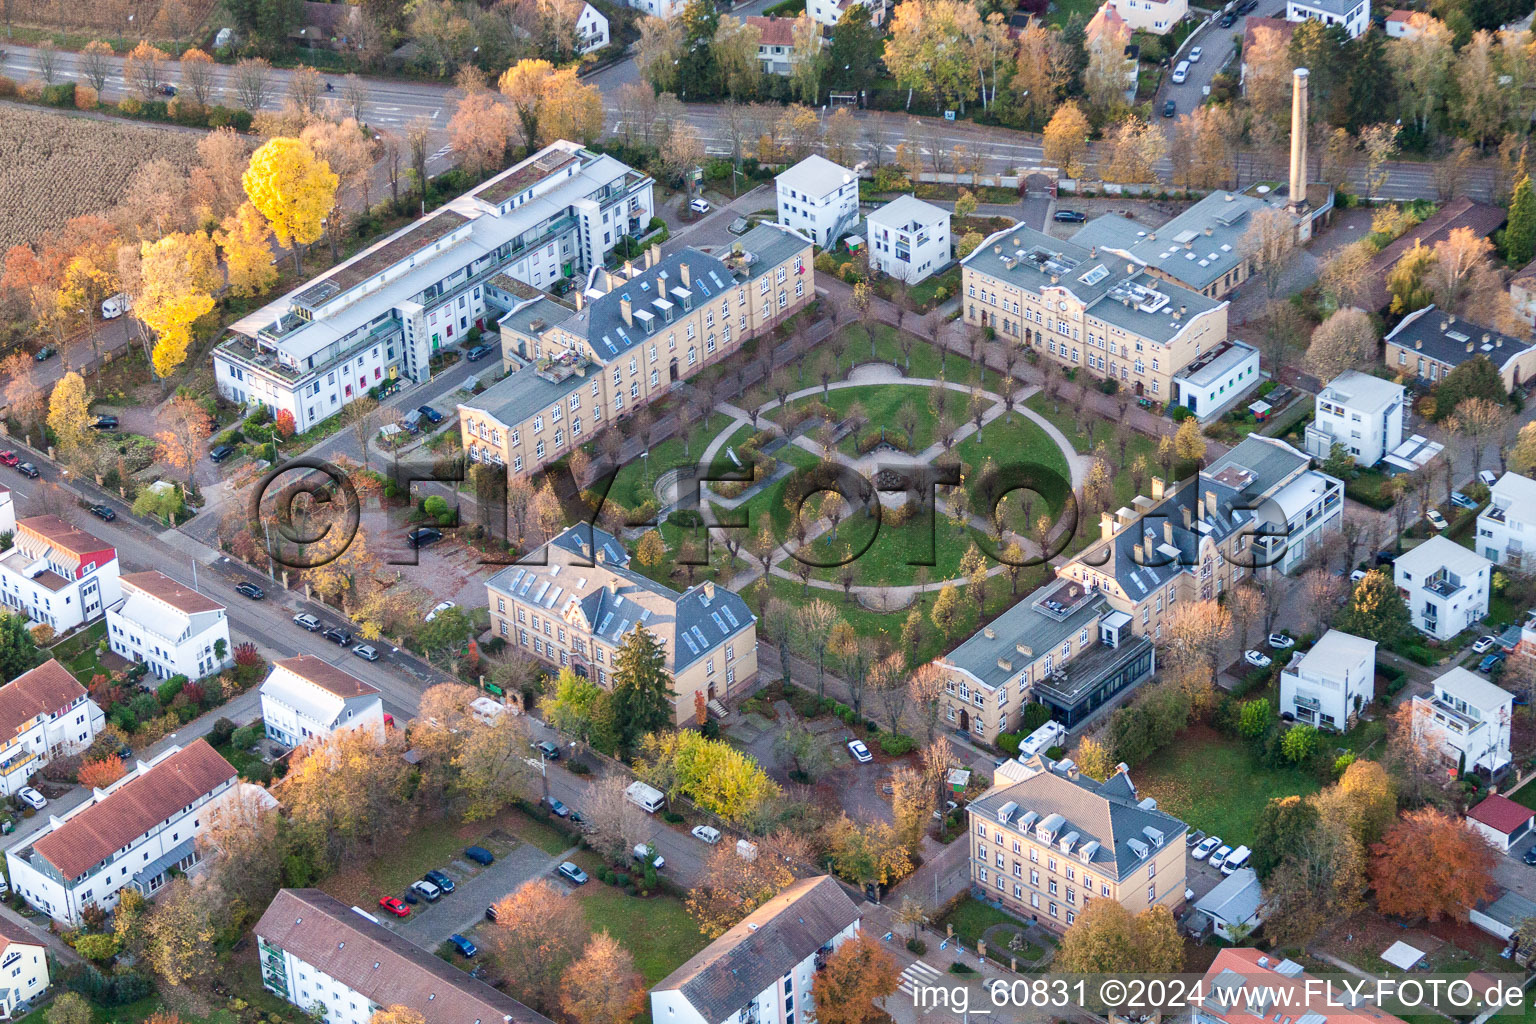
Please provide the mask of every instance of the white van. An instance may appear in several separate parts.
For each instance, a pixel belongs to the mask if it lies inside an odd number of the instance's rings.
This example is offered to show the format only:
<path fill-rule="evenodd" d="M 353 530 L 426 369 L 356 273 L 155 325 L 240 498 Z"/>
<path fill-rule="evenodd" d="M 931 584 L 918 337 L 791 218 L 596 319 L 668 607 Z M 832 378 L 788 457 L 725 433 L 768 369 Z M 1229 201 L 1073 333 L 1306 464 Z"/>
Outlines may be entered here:
<path fill-rule="evenodd" d="M 1251 850 L 1246 846 L 1238 846 L 1226 859 L 1221 868 L 1223 875 L 1230 875 L 1247 864 L 1251 856 Z"/>
<path fill-rule="evenodd" d="M 625 792 L 626 799 L 649 813 L 654 813 L 663 807 L 665 800 L 662 792 L 642 782 L 637 781 L 628 786 Z"/>
<path fill-rule="evenodd" d="M 1175 84 L 1182 84 L 1187 80 L 1190 64 L 1189 60 L 1184 60 L 1177 65 L 1171 77 L 1171 81 Z"/>
<path fill-rule="evenodd" d="M 126 292 L 120 292 L 104 300 L 101 305 L 101 314 L 104 319 L 114 319 L 121 316 L 132 309 L 131 297 Z"/>

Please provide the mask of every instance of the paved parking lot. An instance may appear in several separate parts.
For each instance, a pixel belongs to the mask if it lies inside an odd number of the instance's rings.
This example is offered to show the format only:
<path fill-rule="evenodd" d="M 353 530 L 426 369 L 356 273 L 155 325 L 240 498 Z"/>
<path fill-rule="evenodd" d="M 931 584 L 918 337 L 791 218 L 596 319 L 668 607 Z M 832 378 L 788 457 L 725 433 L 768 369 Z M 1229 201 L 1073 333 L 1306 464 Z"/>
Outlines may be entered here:
<path fill-rule="evenodd" d="M 455 891 L 441 898 L 436 904 L 418 903 L 406 919 L 381 917 L 391 928 L 430 950 L 453 934 L 466 932 L 485 917 L 485 909 L 533 878 L 552 875 L 554 869 L 566 856 L 552 856 L 527 842 L 521 844 L 482 870 L 461 857 L 442 868 L 455 880 Z M 471 869 L 479 870 L 471 876 Z"/>

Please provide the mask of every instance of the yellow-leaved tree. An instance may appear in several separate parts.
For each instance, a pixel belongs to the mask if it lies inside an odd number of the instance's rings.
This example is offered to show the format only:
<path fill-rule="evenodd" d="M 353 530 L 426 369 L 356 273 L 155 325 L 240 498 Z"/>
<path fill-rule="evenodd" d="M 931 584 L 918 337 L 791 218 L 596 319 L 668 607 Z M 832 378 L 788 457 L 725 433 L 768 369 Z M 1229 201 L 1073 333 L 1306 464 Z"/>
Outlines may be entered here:
<path fill-rule="evenodd" d="M 318 158 L 308 144 L 298 138 L 281 137 L 270 140 L 255 151 L 241 181 L 251 203 L 268 221 L 280 245 L 293 250 L 295 269 L 302 272 L 300 248 L 321 238 L 324 219 L 334 206 L 339 180 L 326 161 Z"/>
<path fill-rule="evenodd" d="M 142 291 L 134 311 L 138 318 L 156 334 L 156 341 L 151 354 L 151 361 L 156 374 L 162 378 L 169 376 L 185 361 L 190 343 L 192 324 L 214 308 L 213 291 L 221 280 L 213 240 L 203 231 L 188 233 L 173 232 L 153 242 L 144 242 L 141 246 Z"/>
<path fill-rule="evenodd" d="M 69 371 L 55 384 L 49 399 L 47 425 L 54 434 L 59 452 L 68 460 L 72 454 L 87 447 L 91 436 L 90 399 L 83 379 L 77 372 Z"/>
<path fill-rule="evenodd" d="M 259 211 L 247 201 L 234 213 L 224 219 L 220 230 L 214 232 L 213 239 L 222 250 L 231 292 L 239 297 L 263 294 L 271 288 L 278 276 L 276 267 L 272 263 L 272 230 Z"/>
<path fill-rule="evenodd" d="M 539 143 L 544 146 L 558 139 L 574 139 L 590 145 L 602 135 L 604 112 L 601 95 L 597 86 L 578 82 L 575 66 L 555 71 L 543 80 L 537 128 Z"/>

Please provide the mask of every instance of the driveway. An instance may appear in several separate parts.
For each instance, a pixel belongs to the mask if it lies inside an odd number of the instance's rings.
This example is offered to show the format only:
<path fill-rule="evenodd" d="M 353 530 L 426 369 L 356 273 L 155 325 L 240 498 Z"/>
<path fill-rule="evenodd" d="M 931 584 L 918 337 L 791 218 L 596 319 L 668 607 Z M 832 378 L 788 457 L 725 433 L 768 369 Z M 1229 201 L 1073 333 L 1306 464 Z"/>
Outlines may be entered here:
<path fill-rule="evenodd" d="M 1171 81 L 1172 71 L 1177 63 L 1170 58 L 1170 65 L 1156 96 L 1154 109 L 1160 114 L 1166 100 L 1173 98 L 1178 115 L 1187 114 L 1204 102 L 1214 76 L 1236 57 L 1237 45 L 1245 31 L 1247 16 L 1242 16 L 1229 28 L 1220 28 L 1218 18 L 1199 30 L 1187 41 L 1181 51 L 1185 57 L 1194 46 L 1200 46 L 1203 52 L 1200 61 L 1191 64 L 1186 81 L 1177 85 Z M 1269 0 L 1251 13 L 1269 17 L 1282 17 L 1286 5 Z"/>
<path fill-rule="evenodd" d="M 443 868 L 454 880 L 456 889 L 435 904 L 420 903 L 413 907 L 411 917 L 404 919 L 380 916 L 389 927 L 425 948 L 432 949 L 455 933 L 466 933 L 477 923 L 485 919 L 486 909 L 530 880 L 552 874 L 556 866 L 574 852 L 575 846 L 558 856 L 551 856 L 532 844 L 524 842 L 482 870 L 461 857 L 456 859 Z"/>

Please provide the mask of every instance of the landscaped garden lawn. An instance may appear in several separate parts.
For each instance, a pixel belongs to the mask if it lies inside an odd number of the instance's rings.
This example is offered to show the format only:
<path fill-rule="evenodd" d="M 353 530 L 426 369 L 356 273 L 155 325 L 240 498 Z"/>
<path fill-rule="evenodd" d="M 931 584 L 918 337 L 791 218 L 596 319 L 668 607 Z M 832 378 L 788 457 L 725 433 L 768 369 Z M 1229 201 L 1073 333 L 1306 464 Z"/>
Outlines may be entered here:
<path fill-rule="evenodd" d="M 1086 432 L 1080 431 L 1065 397 L 1061 399 L 1059 412 L 1056 403 L 1042 393 L 1036 393 L 1023 404 L 1057 427 L 1080 454 L 1090 454 L 1100 441 L 1104 443 L 1114 486 L 1114 507 L 1129 504 L 1136 496 L 1135 482 L 1129 469 L 1140 455 L 1147 461 L 1147 478 L 1165 475 L 1157 454 L 1158 444 L 1156 440 L 1136 431 L 1130 431 L 1123 469 L 1119 464 L 1119 452 L 1113 431 L 1114 425 L 1090 410 L 1083 413 L 1085 427 L 1091 417 L 1096 426 L 1091 442 Z M 1178 481 L 1194 474 L 1195 465 L 1179 463 L 1174 466 L 1174 479 Z M 1149 486 L 1144 481 L 1143 491 Z"/>
<path fill-rule="evenodd" d="M 1218 836 L 1228 845 L 1252 845 L 1260 816 L 1270 798 L 1316 793 L 1321 788 L 1314 774 L 1288 767 L 1270 767 L 1260 764 L 1251 743 L 1224 735 L 1205 726 L 1196 726 L 1182 732 L 1152 760 L 1131 770 L 1139 795 L 1157 798 L 1159 809 L 1187 823 L 1191 827 Z M 1340 745 L 1331 738 L 1323 740 L 1328 747 Z"/>
<path fill-rule="evenodd" d="M 960 902 L 948 915 L 934 924 L 942 935 L 947 925 L 953 927 L 955 936 L 968 951 L 974 951 L 987 930 L 997 925 L 1003 925 L 1022 931 L 1026 925 L 1020 918 L 995 908 L 972 897 Z M 1027 941 L 1023 948 L 1016 953 L 1010 953 L 1004 943 L 989 943 L 988 956 L 995 960 L 1004 960 L 1013 954 L 1023 961 L 1038 961 L 1045 951 L 1041 946 Z"/>
<path fill-rule="evenodd" d="M 600 881 L 595 873 L 604 862 L 592 851 L 582 851 L 573 858 L 590 877 L 589 882 L 577 889 L 574 894 L 592 931 L 604 929 L 634 956 L 636 969 L 642 974 L 647 989 L 656 985 L 709 943 L 687 911 L 681 899 L 668 895 L 657 895 L 647 898 L 626 895 L 622 890 Z"/>
<path fill-rule="evenodd" d="M 790 410 L 820 403 L 827 405 L 835 411 L 839 420 L 846 419 L 855 403 L 861 407 L 866 425 L 850 433 L 837 446 L 839 451 L 851 457 L 858 457 L 857 444 L 862 434 L 884 427 L 898 429 L 899 413 L 905 405 L 912 407 L 916 429 L 911 442 L 911 454 L 920 453 L 938 440 L 936 418 L 928 404 L 930 385 L 891 383 L 829 390 L 824 399 L 820 391 L 789 403 Z M 964 393 L 951 392 L 950 406 L 957 418 L 965 412 L 967 397 Z M 784 423 L 784 412 L 777 409 L 771 414 L 776 421 Z"/>
<path fill-rule="evenodd" d="M 971 467 L 971 477 L 965 482 L 972 487 L 972 499 L 979 497 L 975 488 L 982 481 L 982 468 L 990 457 L 996 468 L 1038 466 L 1054 474 L 1065 483 L 1063 488 L 1038 491 L 1041 500 L 1034 502 L 1031 515 L 1049 514 L 1053 517 L 1059 513 L 1072 486 L 1067 460 L 1057 443 L 1036 423 L 1018 410 L 991 422 L 956 446 L 955 452 L 963 462 Z M 1009 526 L 1027 537 L 1032 535 L 1032 525 L 1010 521 Z M 986 519 L 990 512 L 973 499 L 972 511 Z M 1007 501 L 1013 506 L 1019 505 L 1019 496 L 1015 495 Z"/>
<path fill-rule="evenodd" d="M 62 664 L 83 684 L 88 684 L 96 674 L 106 674 L 106 670 L 100 666 L 97 645 L 105 636 L 107 623 L 103 620 L 59 643 L 47 653 Z"/>
<path fill-rule="evenodd" d="M 728 425 L 730 419 L 725 413 L 713 412 L 691 432 L 686 455 L 684 440 L 676 435 L 653 446 L 646 458 L 635 458 L 619 468 L 609 493 L 609 498 L 630 509 L 636 508 L 646 501 L 654 498 L 654 482 L 668 470 L 695 464 L 711 440 Z"/>

